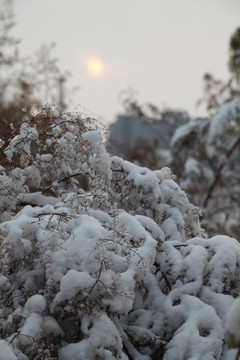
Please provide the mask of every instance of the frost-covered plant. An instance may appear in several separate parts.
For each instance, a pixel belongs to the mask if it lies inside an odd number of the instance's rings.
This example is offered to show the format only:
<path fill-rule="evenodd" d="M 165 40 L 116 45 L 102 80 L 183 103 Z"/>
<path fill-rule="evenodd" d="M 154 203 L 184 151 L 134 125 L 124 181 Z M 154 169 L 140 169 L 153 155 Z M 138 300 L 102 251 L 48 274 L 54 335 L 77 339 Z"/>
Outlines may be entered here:
<path fill-rule="evenodd" d="M 10 165 L 2 167 L 1 183 L 6 191 L 1 195 L 6 207 L 0 228 L 1 247 L 0 276 L 0 354 L 5 353 L 7 358 L 25 360 L 31 359 L 62 360 L 103 359 L 139 360 L 162 359 L 166 360 L 203 359 L 233 359 L 234 354 L 224 348 L 223 331 L 227 310 L 239 292 L 240 244 L 235 240 L 222 235 L 208 239 L 200 224 L 198 209 L 189 203 L 186 195 L 176 183 L 170 170 L 166 168 L 156 171 L 139 167 L 117 157 L 111 158 L 106 152 L 99 133 L 84 119 L 72 115 L 51 116 L 51 110 L 44 110 L 43 116 L 27 117 L 18 134 L 4 150 Z M 87 176 L 89 186 L 83 187 L 79 175 Z M 8 202 L 7 188 L 15 189 L 16 193 Z"/>
<path fill-rule="evenodd" d="M 176 176 L 181 188 L 185 190 L 191 202 L 199 207 L 203 216 L 202 222 L 204 227 L 211 236 L 221 233 L 227 235 L 240 239 L 240 209 L 239 205 L 240 187 L 240 168 L 239 164 L 240 150 L 240 105 L 239 96 L 235 95 L 221 106 L 214 115 L 207 118 L 201 118 L 193 119 L 178 127 L 171 139 L 170 145 L 168 149 L 163 149 L 155 142 L 151 141 L 143 143 L 141 140 L 135 145 L 133 152 L 129 150 L 122 151 L 117 145 L 114 154 L 120 154 L 127 159 L 132 159 L 136 164 L 156 170 L 164 166 L 168 166 Z M 145 126 L 151 127 L 151 123 L 145 121 Z M 147 114 L 143 117 L 150 121 Z M 161 135 L 158 142 L 161 146 Z M 141 120 L 141 114 L 139 114 L 139 123 Z"/>
<path fill-rule="evenodd" d="M 63 196 L 70 191 L 79 192 L 90 187 L 94 193 L 96 201 L 101 201 L 103 194 L 109 187 L 109 180 L 106 174 L 109 160 L 109 156 L 104 153 L 101 137 L 97 131 L 93 119 L 80 117 L 79 115 L 62 114 L 56 109 L 46 107 L 36 114 L 26 113 L 24 121 L 19 129 L 19 133 L 7 144 L 2 143 L 2 150 L 5 155 L 4 163 L 8 162 L 7 166 L 0 168 L 0 177 L 2 185 L 0 190 L 2 219 L 8 214 L 15 211 L 19 206 L 27 203 L 34 204 L 45 204 L 49 202 L 55 204 L 58 196 Z M 52 195 L 52 198 L 45 199 L 44 195 Z M 97 123 L 98 130 L 101 124 Z M 106 160 L 106 165 L 102 159 Z"/>
<path fill-rule="evenodd" d="M 237 96 L 230 101 L 225 103 L 217 112 L 214 116 L 208 119 L 196 119 L 181 127 L 177 130 L 173 138 L 170 151 L 171 155 L 171 162 L 169 164 L 177 175 L 181 186 L 188 194 L 192 202 L 199 205 L 203 213 L 203 223 L 205 227 L 210 234 L 224 233 L 237 238 L 240 240 L 240 209 L 239 205 L 240 187 L 240 165 L 239 161 L 240 151 L 240 105 L 239 96 Z"/>

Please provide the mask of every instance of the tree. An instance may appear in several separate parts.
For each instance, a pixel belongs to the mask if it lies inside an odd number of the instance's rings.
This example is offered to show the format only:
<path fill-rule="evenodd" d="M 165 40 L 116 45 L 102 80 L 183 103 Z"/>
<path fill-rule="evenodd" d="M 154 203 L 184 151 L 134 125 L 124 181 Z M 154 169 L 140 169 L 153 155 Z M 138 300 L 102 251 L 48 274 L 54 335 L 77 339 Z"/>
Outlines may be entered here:
<path fill-rule="evenodd" d="M 211 115 L 228 99 L 236 95 L 239 95 L 240 77 L 239 79 L 240 69 L 240 28 L 237 28 L 233 34 L 230 39 L 229 48 L 230 52 L 229 57 L 229 65 L 230 75 L 229 80 L 225 81 L 217 79 L 213 75 L 209 73 L 205 73 L 203 77 L 204 85 L 203 96 L 197 103 L 198 106 L 204 104 L 206 105 L 206 109 Z"/>
<path fill-rule="evenodd" d="M 193 119 L 185 124 L 177 128 L 171 140 L 169 148 L 164 150 L 152 142 L 145 143 L 139 142 L 132 151 L 128 151 L 125 157 L 134 161 L 140 165 L 149 167 L 153 169 L 158 169 L 164 166 L 169 166 L 177 177 L 177 181 L 179 182 L 182 189 L 186 191 L 192 203 L 200 207 L 202 214 L 202 224 L 210 236 L 220 233 L 231 236 L 236 238 L 240 238 L 240 231 L 239 227 L 240 215 L 239 199 L 240 189 L 240 170 L 239 166 L 240 146 L 240 106 L 239 97 L 235 96 L 219 108 L 217 112 L 212 116 L 208 118 L 201 118 Z"/>
<path fill-rule="evenodd" d="M 179 359 L 233 360 L 236 350 L 227 351 L 224 341 L 224 328 L 227 311 L 239 294 L 240 243 L 236 240 L 222 235 L 209 238 L 200 224 L 200 210 L 190 203 L 186 194 L 176 182 L 171 170 L 165 167 L 155 171 L 139 166 L 115 156 L 111 157 L 105 149 L 106 137 L 104 126 L 96 120 L 82 114 L 64 113 L 50 105 L 37 110 L 35 105 L 42 101 L 36 96 L 32 111 L 28 106 L 20 107 L 19 118 L 13 110 L 11 121 L 15 126 L 6 136 L 0 135 L 0 331 L 0 356 L 6 360 L 48 360 L 115 359 L 122 360 Z M 173 143 L 177 147 L 193 127 L 197 134 L 206 134 L 207 145 L 202 151 L 207 153 L 211 164 L 216 163 L 217 172 L 230 188 L 235 186 L 235 178 L 228 184 L 225 170 L 238 169 L 238 137 L 239 101 L 237 97 L 233 102 L 225 105 L 216 118 L 204 123 L 206 127 L 191 123 L 176 134 Z M 15 92 L 8 108 L 15 109 L 22 103 Z M 205 200 L 209 203 L 216 188 L 215 181 Z M 226 341 L 232 333 L 232 321 L 226 328 Z M 186 167 L 179 150 L 179 164 Z M 229 129 L 228 115 L 231 116 L 233 130 Z M 224 140 L 223 134 L 231 138 L 232 142 Z M 213 125 L 218 121 L 221 131 Z M 5 119 L 0 111 L 0 120 Z M 240 346 L 236 340 L 233 346 Z"/>
<path fill-rule="evenodd" d="M 238 82 L 238 86 L 240 85 L 239 80 L 240 82 L 240 28 L 237 28 L 233 35 L 231 36 L 230 43 L 230 57 L 229 66 L 230 70 L 233 74 L 233 75 L 236 79 L 237 84 Z"/>
<path fill-rule="evenodd" d="M 206 100 L 207 108 L 212 114 L 209 118 L 201 119 L 196 119 L 185 126 L 177 130 L 173 138 L 170 151 L 171 155 L 171 160 L 169 164 L 177 175 L 181 185 L 187 192 L 191 200 L 201 208 L 203 213 L 203 223 L 209 234 L 223 233 L 240 239 L 240 230 L 239 226 L 240 216 L 239 198 L 240 190 L 240 170 L 239 166 L 240 146 L 240 113 L 239 90 L 239 74 L 240 70 L 239 55 L 239 39 L 240 29 L 236 29 L 230 40 L 230 55 L 229 66 L 231 73 L 229 81 L 225 83 L 223 81 L 217 80 L 210 74 L 205 74 Z"/>
<path fill-rule="evenodd" d="M 31 57 L 25 57 L 20 56 L 20 41 L 11 34 L 14 27 L 13 0 L 1 0 L 0 15 L 0 136 L 6 144 L 10 137 L 21 124 L 23 115 L 22 109 L 34 108 L 38 109 L 47 104 L 59 104 L 59 82 L 63 80 L 67 80 L 70 74 L 69 72 L 62 73 L 57 63 L 58 60 L 52 54 L 55 44 L 44 45 Z M 68 98 L 73 90 L 66 92 Z M 65 101 L 69 104 L 69 98 Z"/>
<path fill-rule="evenodd" d="M 1 196 L 0 200 L 2 217 L 0 226 L 1 246 L 0 280 L 1 332 L 0 353 L 6 354 L 5 359 L 140 359 L 144 360 L 157 359 L 233 359 L 235 353 L 226 350 L 223 339 L 223 331 L 226 312 L 239 292 L 239 278 L 240 244 L 235 240 L 222 235 L 208 239 L 199 222 L 199 209 L 189 203 L 186 195 L 177 184 L 169 168 L 154 171 L 137 166 L 118 157 L 110 157 L 104 148 L 101 124 L 96 128 L 96 120 L 73 114 L 62 114 L 51 108 L 45 108 L 36 114 L 25 112 L 23 122 L 17 133 L 3 149 L 6 160 L 0 171 Z M 87 179 L 88 187 L 82 186 L 82 176 Z"/>
<path fill-rule="evenodd" d="M 239 93 L 237 89 L 238 68 L 239 44 L 239 29 L 237 29 L 230 39 L 230 63 L 235 64 L 230 67 L 232 74 L 228 83 L 216 79 L 210 74 L 205 74 L 207 107 L 211 114 L 204 118 L 196 118 L 177 128 L 171 139 L 169 148 L 163 150 L 157 143 L 139 141 L 132 150 L 127 149 L 127 153 L 122 152 L 124 157 L 140 165 L 156 169 L 166 166 L 170 167 L 175 175 L 182 189 L 186 191 L 191 202 L 200 207 L 202 214 L 202 224 L 210 236 L 220 233 L 240 239 L 240 208 L 239 204 L 240 186 L 240 170 L 239 166 L 240 146 L 240 110 Z M 136 101 L 132 94 L 128 92 L 124 102 L 127 112 L 138 114 L 140 119 L 144 119 L 145 123 L 151 125 L 151 119 L 162 121 L 163 112 L 149 104 L 142 106 Z M 226 101 L 226 90 L 229 97 Z M 164 137 L 164 131 L 159 138 Z"/>
<path fill-rule="evenodd" d="M 177 175 L 181 185 L 187 192 L 194 203 L 199 205 L 203 213 L 203 223 L 209 234 L 223 233 L 234 237 L 239 238 L 240 234 L 239 230 L 240 210 L 239 204 L 240 184 L 240 170 L 239 166 L 240 146 L 240 105 L 239 98 L 235 97 L 230 101 L 222 106 L 212 118 L 193 120 L 187 125 L 177 130 L 172 140 L 171 149 L 171 162 L 173 170 Z"/>

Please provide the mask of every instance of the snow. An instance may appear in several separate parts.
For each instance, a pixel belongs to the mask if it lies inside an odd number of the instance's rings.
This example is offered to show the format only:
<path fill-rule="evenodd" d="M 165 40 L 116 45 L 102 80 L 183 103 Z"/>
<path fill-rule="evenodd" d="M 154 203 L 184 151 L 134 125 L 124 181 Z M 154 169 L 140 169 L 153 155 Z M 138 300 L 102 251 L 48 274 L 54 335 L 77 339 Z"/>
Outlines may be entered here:
<path fill-rule="evenodd" d="M 213 308 L 202 303 L 198 298 L 187 295 L 182 295 L 180 305 L 170 307 L 167 311 L 171 310 L 172 321 L 177 321 L 173 319 L 177 313 L 183 314 L 181 319 L 182 325 L 180 325 L 178 321 L 175 326 L 177 330 L 174 337 L 167 346 L 167 350 L 164 359 L 168 360 L 194 359 L 203 359 L 207 360 L 219 358 L 221 354 L 222 346 L 223 331 L 220 320 L 217 316 Z"/>
<path fill-rule="evenodd" d="M 31 315 L 27 318 L 25 323 L 21 329 L 20 334 L 22 335 L 18 336 L 18 341 L 19 341 L 21 345 L 27 345 L 32 343 L 37 339 L 41 338 L 42 332 L 43 319 L 42 318 L 39 314 L 35 313 L 31 313 Z"/>
<path fill-rule="evenodd" d="M 190 133 L 195 127 L 195 122 L 193 121 L 191 121 L 185 125 L 180 126 L 175 132 L 171 140 L 172 145 L 173 144 L 177 142 L 180 138 L 184 137 Z"/>
<path fill-rule="evenodd" d="M 1 195 L 6 208 L 1 207 L 3 213 L 8 212 L 10 218 L 0 224 L 1 248 L 0 277 L 1 325 L 6 338 L 0 341 L 0 359 L 3 352 L 5 359 L 31 359 L 36 353 L 43 358 L 51 358 L 52 354 L 45 355 L 46 348 L 61 360 L 75 359 L 138 360 L 162 359 L 169 360 L 203 359 L 208 360 L 234 360 L 235 353 L 227 352 L 223 340 L 224 330 L 238 346 L 240 340 L 238 319 L 240 311 L 239 300 L 233 302 L 240 290 L 239 280 L 240 270 L 240 244 L 236 239 L 221 235 L 208 238 L 199 220 L 200 210 L 190 203 L 185 193 L 175 181 L 174 176 L 168 167 L 155 171 L 140 167 L 117 157 L 110 158 L 102 143 L 102 136 L 96 131 L 72 132 L 68 121 L 63 129 L 54 125 L 55 133 L 45 134 L 47 138 L 36 157 L 31 153 L 30 141 L 40 141 L 37 128 L 24 125 L 8 147 L 14 155 L 21 154 L 18 168 L 4 171 L 0 180 L 7 190 Z M 89 189 L 85 191 L 76 178 L 70 175 L 82 172 L 89 175 Z M 185 170 L 198 172 L 194 158 L 189 158 Z M 9 198 L 8 184 L 17 189 L 18 199 Z M 39 189 L 51 189 L 52 196 L 48 196 Z M 47 147 L 56 146 L 53 154 Z M 226 313 L 233 303 L 229 317 Z M 66 182 L 58 180 L 70 176 Z M 12 341 L 12 349 L 7 343 Z M 24 149 L 30 151 L 26 156 Z"/>
<path fill-rule="evenodd" d="M 4 291 L 10 290 L 9 289 L 10 285 L 11 286 L 7 277 L 2 274 L 0 276 L 0 288 Z"/>
<path fill-rule="evenodd" d="M 4 151 L 4 153 L 6 156 L 8 161 L 11 162 L 13 156 L 13 152 L 10 150 L 8 149 Z"/>
<path fill-rule="evenodd" d="M 62 330 L 56 320 L 52 317 L 48 316 L 44 316 L 43 319 L 42 328 L 44 333 L 48 335 L 59 336 L 63 337 L 64 334 Z"/>
<path fill-rule="evenodd" d="M 32 193 L 28 193 L 30 194 L 22 193 L 18 195 L 18 199 L 24 203 L 27 203 L 34 206 L 44 206 L 49 204 L 54 205 L 56 205 L 59 201 L 59 199 L 55 197 L 51 196 L 45 196 L 40 192 L 36 192 Z"/>
<path fill-rule="evenodd" d="M 235 117 L 238 116 L 238 112 L 240 109 L 240 101 L 239 97 L 234 97 L 231 101 L 227 102 L 222 106 L 220 111 L 216 113 L 211 122 L 209 136 L 209 143 L 212 143 L 217 137 L 217 135 L 225 133 L 231 124 L 230 120 Z"/>
<path fill-rule="evenodd" d="M 233 302 L 233 303 L 229 310 L 225 327 L 225 339 L 227 343 L 229 348 L 233 348 L 240 347 L 240 297 Z"/>
<path fill-rule="evenodd" d="M 130 270 L 125 271 L 117 276 L 115 285 L 117 288 L 117 293 L 116 295 L 105 300 L 104 301 L 105 304 L 110 306 L 110 308 L 113 313 L 124 314 L 128 314 L 129 311 L 131 311 L 135 297 L 135 293 L 134 290 L 135 286 L 135 282 L 134 278 L 135 272 L 129 269 Z"/>
<path fill-rule="evenodd" d="M 68 300 L 75 296 L 78 292 L 84 289 L 87 289 L 92 287 L 94 283 L 94 279 L 92 279 L 90 275 L 86 272 L 79 272 L 73 269 L 70 269 L 61 279 L 60 287 L 60 291 L 57 295 L 54 300 L 54 304 L 57 304 L 68 299 Z"/>
<path fill-rule="evenodd" d="M 89 211 L 89 215 L 93 216 L 95 218 L 101 222 L 102 223 L 107 223 L 105 224 L 110 223 L 108 224 L 112 223 L 112 219 L 111 216 L 110 216 L 105 212 L 100 210 L 90 209 Z"/>
<path fill-rule="evenodd" d="M 188 241 L 188 243 L 195 244 L 202 244 L 208 251 L 208 262 L 207 266 L 209 275 L 208 284 L 211 289 L 212 290 L 217 293 L 222 293 L 230 291 L 231 287 L 231 283 L 236 280 L 234 277 L 239 271 L 240 260 L 239 243 L 237 240 L 221 235 L 217 235 L 219 236 L 212 237 L 210 241 L 205 240 L 205 241 L 196 238 Z"/>
<path fill-rule="evenodd" d="M 27 301 L 24 307 L 24 311 L 29 314 L 34 313 L 34 312 L 37 313 L 41 314 L 46 308 L 46 301 L 43 296 L 37 294 L 35 295 L 34 295 L 30 298 Z"/>
<path fill-rule="evenodd" d="M 11 348 L 4 340 L 0 340 L 0 360 L 17 360 L 17 358 Z"/>
<path fill-rule="evenodd" d="M 81 329 L 84 334 L 88 334 L 88 339 L 82 341 L 78 343 L 72 344 L 67 345 L 60 350 L 59 355 L 59 360 L 77 360 L 82 358 L 87 359 L 102 358 L 100 359 L 112 360 L 116 359 L 127 360 L 127 358 L 120 349 L 122 348 L 122 341 L 116 328 L 113 322 L 104 314 L 99 313 L 97 318 L 90 317 L 90 318 L 85 317 L 82 322 Z M 110 350 L 115 348 L 119 349 L 115 354 Z M 91 331 L 88 329 L 91 328 Z"/>
<path fill-rule="evenodd" d="M 216 149 L 220 149 L 224 144 L 227 148 L 232 142 L 231 133 L 238 132 L 238 123 L 240 107 L 240 100 L 239 96 L 235 96 L 231 101 L 225 103 L 211 120 L 209 133 L 207 140 L 207 149 L 209 157 L 216 157 Z M 223 161 L 222 156 L 218 153 L 219 158 Z M 225 139 L 222 139 L 224 135 Z"/>
<path fill-rule="evenodd" d="M 30 166 L 26 168 L 25 171 L 27 178 L 28 178 L 27 183 L 30 189 L 32 188 L 37 189 L 39 189 L 41 182 L 41 176 L 40 172 L 37 168 L 36 166 Z"/>
<path fill-rule="evenodd" d="M 195 173 L 196 175 L 200 175 L 200 173 L 199 164 L 197 160 L 193 158 L 188 158 L 188 159 L 185 164 L 184 171 L 187 174 Z"/>
<path fill-rule="evenodd" d="M 101 143 L 102 139 L 101 134 L 97 131 L 87 131 L 89 132 L 85 132 L 82 136 L 83 140 L 89 142 L 93 148 L 94 149 L 96 148 L 99 143 Z"/>
<path fill-rule="evenodd" d="M 154 191 L 158 186 L 159 181 L 155 174 L 148 169 L 147 168 L 143 168 L 139 169 L 139 168 L 134 169 L 133 167 L 129 173 L 127 180 L 128 178 L 128 180 L 133 182 L 137 187 L 141 186 L 147 191 Z M 156 196 L 160 196 L 160 191 L 157 192 L 159 193 L 155 193 Z"/>
<path fill-rule="evenodd" d="M 43 154 L 42 156 L 41 154 L 40 160 L 44 162 L 50 162 L 52 159 L 52 155 L 50 154 Z"/>
<path fill-rule="evenodd" d="M 151 235 L 157 242 L 164 242 L 165 238 L 164 233 L 161 229 L 161 228 L 157 226 L 156 222 L 155 222 L 150 218 L 148 218 L 144 216 L 139 215 L 135 215 L 135 217 L 138 221 Z"/>

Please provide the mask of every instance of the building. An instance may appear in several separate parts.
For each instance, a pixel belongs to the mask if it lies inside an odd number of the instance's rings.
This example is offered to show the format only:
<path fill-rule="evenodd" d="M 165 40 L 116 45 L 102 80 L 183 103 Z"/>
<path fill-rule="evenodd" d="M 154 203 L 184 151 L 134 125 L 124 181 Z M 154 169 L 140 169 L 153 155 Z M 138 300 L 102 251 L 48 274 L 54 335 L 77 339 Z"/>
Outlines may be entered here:
<path fill-rule="evenodd" d="M 167 150 L 169 146 L 172 137 L 176 129 L 180 126 L 187 123 L 190 120 L 188 116 L 185 112 L 175 111 L 166 111 L 161 114 L 161 119 L 156 119 L 152 118 L 148 119 L 142 118 L 136 115 L 119 115 L 114 123 L 110 125 L 109 132 L 109 136 L 110 150 L 111 154 L 123 156 L 127 152 L 133 150 L 136 145 L 140 141 L 155 144 L 157 148 Z"/>

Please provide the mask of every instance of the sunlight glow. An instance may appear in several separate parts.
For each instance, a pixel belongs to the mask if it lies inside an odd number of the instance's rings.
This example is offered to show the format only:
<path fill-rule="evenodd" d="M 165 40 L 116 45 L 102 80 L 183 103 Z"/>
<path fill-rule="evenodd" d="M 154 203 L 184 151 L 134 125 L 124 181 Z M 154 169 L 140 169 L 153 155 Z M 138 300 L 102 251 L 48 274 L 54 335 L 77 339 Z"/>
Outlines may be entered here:
<path fill-rule="evenodd" d="M 97 77 L 103 74 L 104 70 L 104 65 L 102 61 L 100 59 L 91 57 L 92 58 L 87 59 L 87 67 L 89 72 L 91 76 L 96 77 Z"/>

